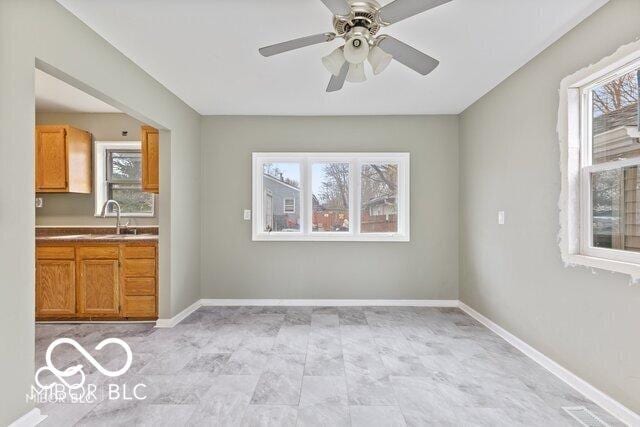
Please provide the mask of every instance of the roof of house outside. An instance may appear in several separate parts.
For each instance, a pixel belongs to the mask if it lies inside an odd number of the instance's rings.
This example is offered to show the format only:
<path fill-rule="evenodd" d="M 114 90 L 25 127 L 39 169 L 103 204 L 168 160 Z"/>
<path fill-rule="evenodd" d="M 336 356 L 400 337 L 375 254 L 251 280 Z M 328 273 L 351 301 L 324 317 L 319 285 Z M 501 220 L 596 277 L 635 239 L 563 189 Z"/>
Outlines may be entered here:
<path fill-rule="evenodd" d="M 617 110 L 603 114 L 593 119 L 593 131 L 594 135 L 597 135 L 618 127 L 627 126 L 638 126 L 638 104 L 634 103 Z"/>

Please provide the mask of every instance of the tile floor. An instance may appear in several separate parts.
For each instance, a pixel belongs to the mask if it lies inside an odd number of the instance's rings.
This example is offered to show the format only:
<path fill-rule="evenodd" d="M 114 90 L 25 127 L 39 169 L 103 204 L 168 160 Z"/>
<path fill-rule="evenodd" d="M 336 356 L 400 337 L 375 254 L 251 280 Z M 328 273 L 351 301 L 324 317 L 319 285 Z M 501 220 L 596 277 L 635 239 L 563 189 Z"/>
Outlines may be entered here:
<path fill-rule="evenodd" d="M 284 426 L 405 426 L 574 426 L 579 424 L 562 411 L 561 406 L 585 406 L 612 425 L 619 425 L 611 416 L 573 390 L 464 313 L 457 309 L 401 307 L 204 307 L 172 329 L 157 329 L 149 324 L 41 324 L 36 326 L 36 366 L 44 366 L 46 347 L 57 337 L 73 337 L 89 350 L 104 367 L 117 371 L 125 362 L 124 352 L 115 346 L 107 346 L 101 351 L 91 350 L 101 339 L 120 337 L 132 347 L 133 363 L 127 374 L 117 378 L 105 378 L 71 346 L 61 346 L 52 354 L 56 367 L 83 364 L 88 383 L 96 383 L 102 390 L 107 382 L 130 386 L 143 382 L 147 398 L 142 401 L 117 399 L 86 403 L 51 403 L 40 406 L 47 419 L 43 424 L 52 426 L 133 425 L 168 426 L 197 425 Z"/>

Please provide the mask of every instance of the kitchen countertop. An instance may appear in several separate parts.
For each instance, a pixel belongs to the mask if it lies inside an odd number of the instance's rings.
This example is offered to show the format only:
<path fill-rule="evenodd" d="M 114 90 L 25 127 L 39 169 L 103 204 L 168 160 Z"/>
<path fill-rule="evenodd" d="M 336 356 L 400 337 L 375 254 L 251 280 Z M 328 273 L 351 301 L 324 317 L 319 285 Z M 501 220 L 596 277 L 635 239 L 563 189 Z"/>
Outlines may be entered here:
<path fill-rule="evenodd" d="M 54 235 L 36 236 L 36 242 L 112 242 L 135 241 L 133 242 L 149 241 L 158 242 L 158 235 L 150 234 L 123 234 L 119 235 L 115 234 L 75 234 L 71 235 Z"/>

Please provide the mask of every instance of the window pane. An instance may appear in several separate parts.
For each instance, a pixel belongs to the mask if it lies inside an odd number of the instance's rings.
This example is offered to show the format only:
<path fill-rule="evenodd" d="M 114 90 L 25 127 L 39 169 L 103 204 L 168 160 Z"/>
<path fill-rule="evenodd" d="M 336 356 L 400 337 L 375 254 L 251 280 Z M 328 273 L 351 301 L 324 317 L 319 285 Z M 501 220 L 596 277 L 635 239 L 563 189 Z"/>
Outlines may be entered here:
<path fill-rule="evenodd" d="M 109 184 L 109 199 L 113 199 L 119 203 L 121 208 L 121 214 L 153 213 L 153 194 L 143 192 L 140 185 Z M 115 208 L 111 204 L 110 209 L 110 213 L 114 213 L 116 212 Z"/>
<path fill-rule="evenodd" d="M 368 164 L 362 166 L 361 173 L 361 233 L 384 232 L 397 232 L 397 198 L 398 176 L 398 164 Z"/>
<path fill-rule="evenodd" d="M 592 90 L 592 154 L 593 164 L 601 163 L 614 160 L 630 158 L 640 156 L 640 142 L 638 138 L 638 76 L 637 71 L 633 71 L 610 82 L 597 87 Z"/>
<path fill-rule="evenodd" d="M 630 251 L 640 251 L 640 211 L 638 203 L 640 192 L 640 181 L 638 177 L 638 166 L 624 168 L 591 173 L 592 199 L 593 247 L 609 248 Z"/>
<path fill-rule="evenodd" d="M 263 200 L 264 222 L 264 231 L 300 231 L 300 164 L 292 162 L 268 163 L 263 165 Z M 293 205 L 295 208 L 293 212 L 285 211 L 285 199 L 293 199 Z M 288 203 L 288 207 L 291 207 L 291 203 Z"/>
<path fill-rule="evenodd" d="M 141 155 L 139 151 L 121 151 L 109 150 L 107 158 L 108 158 L 108 165 L 110 173 L 107 178 L 111 181 L 120 181 L 124 180 L 129 181 L 141 181 Z"/>
<path fill-rule="evenodd" d="M 350 227 L 349 220 L 349 181 L 350 167 L 349 163 L 316 163 L 312 165 L 312 197 L 313 213 L 312 230 L 318 232 L 330 232 L 343 231 L 348 232 Z"/>

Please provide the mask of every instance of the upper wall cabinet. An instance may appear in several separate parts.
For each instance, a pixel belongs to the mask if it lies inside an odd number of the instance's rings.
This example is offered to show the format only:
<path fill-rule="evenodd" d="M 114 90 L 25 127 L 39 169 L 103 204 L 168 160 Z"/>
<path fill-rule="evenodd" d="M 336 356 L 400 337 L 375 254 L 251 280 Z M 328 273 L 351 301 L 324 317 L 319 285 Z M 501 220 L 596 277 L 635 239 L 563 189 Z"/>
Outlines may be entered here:
<path fill-rule="evenodd" d="M 142 126 L 141 131 L 142 174 L 142 188 L 144 192 L 159 193 L 159 133 L 157 129 L 149 126 Z"/>
<path fill-rule="evenodd" d="M 63 193 L 91 193 L 92 182 L 91 169 L 92 138 L 90 133 L 67 125 L 40 125 L 36 126 L 35 137 L 36 173 L 36 192 Z"/>

